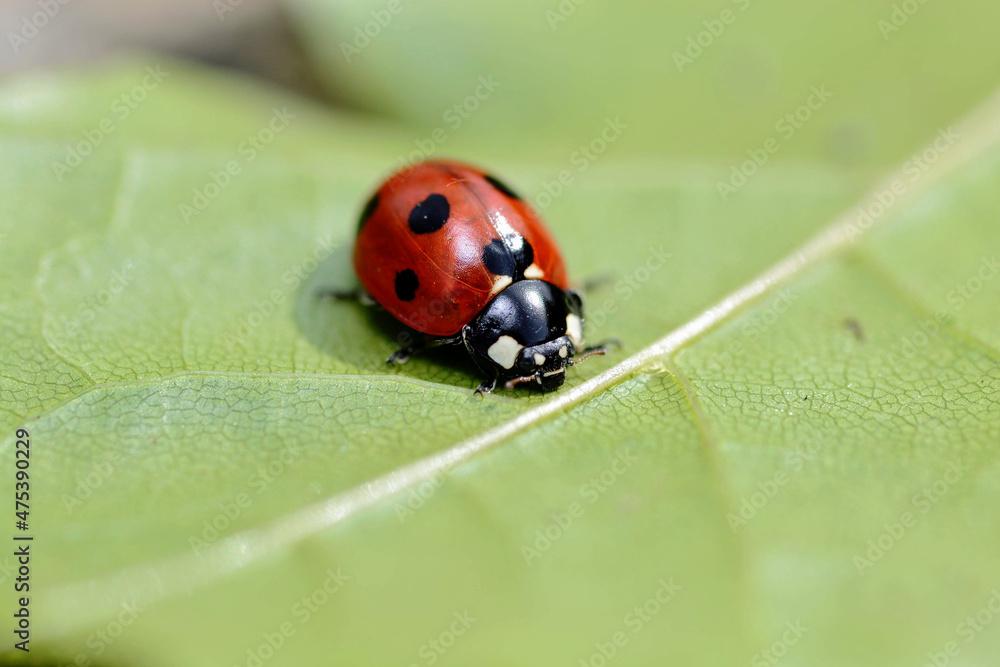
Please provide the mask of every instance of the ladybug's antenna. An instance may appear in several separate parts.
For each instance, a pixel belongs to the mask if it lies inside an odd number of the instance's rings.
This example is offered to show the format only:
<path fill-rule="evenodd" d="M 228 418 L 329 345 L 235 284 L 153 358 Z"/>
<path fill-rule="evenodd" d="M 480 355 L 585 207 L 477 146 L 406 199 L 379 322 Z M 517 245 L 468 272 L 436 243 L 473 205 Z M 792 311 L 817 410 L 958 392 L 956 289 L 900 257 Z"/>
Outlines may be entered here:
<path fill-rule="evenodd" d="M 567 365 L 571 366 L 578 365 L 588 358 L 594 356 L 602 356 L 607 354 L 609 346 L 621 347 L 622 343 L 617 339 L 610 339 L 598 345 L 582 350 L 580 354 L 574 358 L 568 360 Z"/>
<path fill-rule="evenodd" d="M 602 356 L 606 354 L 607 350 L 605 346 L 599 346 L 601 347 L 589 348 L 583 351 L 578 357 L 571 359 L 567 362 L 567 365 L 572 366 L 578 365 L 588 358 L 595 356 Z"/>

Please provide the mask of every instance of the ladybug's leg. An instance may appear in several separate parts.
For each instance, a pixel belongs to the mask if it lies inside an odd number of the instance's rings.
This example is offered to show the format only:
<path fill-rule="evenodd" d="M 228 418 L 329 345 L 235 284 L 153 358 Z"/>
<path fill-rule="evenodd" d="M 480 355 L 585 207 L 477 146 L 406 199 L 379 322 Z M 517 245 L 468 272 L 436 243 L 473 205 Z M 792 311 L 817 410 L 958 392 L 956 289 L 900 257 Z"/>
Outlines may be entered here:
<path fill-rule="evenodd" d="M 346 290 L 338 289 L 321 289 L 316 292 L 316 296 L 322 298 L 329 298 L 337 300 L 349 300 L 356 301 L 361 304 L 367 306 L 376 305 L 374 300 L 362 287 L 354 287 L 356 288 Z"/>
<path fill-rule="evenodd" d="M 425 336 L 416 340 L 412 345 L 400 348 L 396 351 L 387 359 L 386 363 L 390 365 L 401 364 L 406 363 L 410 357 L 414 355 L 436 347 L 463 343 L 461 336 L 445 337 L 439 337 Z"/>
<path fill-rule="evenodd" d="M 497 382 L 497 378 L 495 375 L 492 379 L 488 380 L 482 382 L 474 392 L 475 394 L 480 396 L 491 393 L 495 389 Z"/>

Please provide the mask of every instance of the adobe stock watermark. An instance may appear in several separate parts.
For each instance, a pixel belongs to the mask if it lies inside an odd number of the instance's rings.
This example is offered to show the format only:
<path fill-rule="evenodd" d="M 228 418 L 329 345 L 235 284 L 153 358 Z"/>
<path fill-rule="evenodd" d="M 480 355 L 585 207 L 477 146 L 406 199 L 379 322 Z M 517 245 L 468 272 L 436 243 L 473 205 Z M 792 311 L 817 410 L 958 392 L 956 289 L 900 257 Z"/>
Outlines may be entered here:
<path fill-rule="evenodd" d="M 852 243 L 887 213 L 903 195 L 909 191 L 911 185 L 921 179 L 937 161 L 961 139 L 961 135 L 952 128 L 940 129 L 932 145 L 909 158 L 903 165 L 903 176 L 897 178 L 874 194 L 874 201 L 857 209 L 855 219 L 845 227 L 848 239 Z"/>
<path fill-rule="evenodd" d="M 746 341 L 751 342 L 763 336 L 800 298 L 798 294 L 789 287 L 784 287 L 781 291 L 761 307 L 749 313 L 740 329 L 741 337 L 730 343 L 723 351 L 713 354 L 709 360 L 717 369 L 738 366 L 738 358 L 744 356 L 747 352 L 747 345 Z"/>
<path fill-rule="evenodd" d="M 61 160 L 53 160 L 51 166 L 58 182 L 62 182 L 64 178 L 81 165 L 103 142 L 111 134 L 148 98 L 151 92 L 156 90 L 170 74 L 162 69 L 162 65 L 146 66 L 145 74 L 139 83 L 115 99 L 110 106 L 110 114 L 99 121 L 96 126 L 83 130 L 82 140 L 65 148 L 65 157 Z"/>
<path fill-rule="evenodd" d="M 596 136 L 587 143 L 580 146 L 570 154 L 569 159 L 570 168 L 561 170 L 556 176 L 554 180 L 543 180 L 541 184 L 542 191 L 533 198 L 532 203 L 537 210 L 545 210 L 575 181 L 576 175 L 586 172 L 595 161 L 607 151 L 610 146 L 617 141 L 629 126 L 621 121 L 620 116 L 605 118 L 603 127 Z"/>
<path fill-rule="evenodd" d="M 450 624 L 436 636 L 430 639 L 418 648 L 417 653 L 420 662 L 412 662 L 408 667 L 418 667 L 422 664 L 428 667 L 437 663 L 469 630 L 479 619 L 470 615 L 468 609 L 461 612 L 454 612 Z"/>
<path fill-rule="evenodd" d="M 8 39 L 14 54 L 18 54 L 21 49 L 53 20 L 70 0 L 35 0 L 38 10 L 27 16 L 23 17 L 18 31 L 9 31 Z"/>
<path fill-rule="evenodd" d="M 194 188 L 190 203 L 180 203 L 178 209 L 183 222 L 188 223 L 192 218 L 197 217 L 231 184 L 234 178 L 242 173 L 244 166 L 253 162 L 289 125 L 296 118 L 296 114 L 289 112 L 287 108 L 273 108 L 271 117 L 266 125 L 253 134 L 248 136 L 237 147 L 236 152 L 239 158 L 234 158 L 227 161 L 222 169 L 210 172 L 208 180 L 200 187 Z"/>
<path fill-rule="evenodd" d="M 923 667 L 946 667 L 951 664 L 952 660 L 960 656 L 964 645 L 971 644 L 979 634 L 989 627 L 1000 614 L 1000 590 L 994 588 L 990 591 L 991 596 L 978 611 L 965 617 L 955 628 L 955 633 L 962 641 L 961 645 L 958 640 L 949 640 L 940 650 L 927 653 L 927 660 L 923 663 Z"/>
<path fill-rule="evenodd" d="M 66 341 L 75 337 L 88 325 L 95 321 L 111 306 L 134 279 L 133 269 L 134 265 L 130 259 L 125 259 L 118 270 L 113 272 L 105 287 L 95 294 L 84 299 L 77 306 L 76 313 L 73 317 L 61 316 L 55 326 L 49 333 L 50 337 L 56 341 Z"/>
<path fill-rule="evenodd" d="M 371 20 L 354 28 L 352 41 L 341 41 L 339 46 L 342 54 L 348 64 L 379 37 L 383 30 L 391 24 L 396 17 L 404 11 L 408 3 L 403 0 L 388 0 L 383 8 L 370 10 Z"/>
<path fill-rule="evenodd" d="M 808 463 L 813 462 L 816 458 L 831 441 L 831 435 L 823 438 L 811 440 L 795 446 L 792 450 L 786 453 L 782 466 L 773 473 L 770 478 L 756 484 L 756 490 L 741 497 L 738 510 L 727 514 L 727 522 L 734 534 L 746 526 L 774 499 L 793 477 L 804 469 Z"/>
<path fill-rule="evenodd" d="M 606 667 L 629 643 L 630 639 L 642 631 L 683 588 L 671 578 L 667 580 L 661 579 L 657 582 L 659 585 L 648 599 L 637 605 L 623 617 L 622 627 L 610 635 L 607 640 L 595 642 L 594 651 L 587 657 L 578 659 L 578 667 Z"/>
<path fill-rule="evenodd" d="M 311 253 L 284 271 L 281 278 L 282 286 L 271 290 L 265 298 L 255 300 L 253 309 L 241 318 L 235 332 L 223 334 L 223 339 L 230 350 L 246 345 L 258 329 L 276 313 L 279 312 L 288 299 L 290 293 L 294 293 L 331 254 L 340 245 L 329 236 L 318 238 Z"/>
<path fill-rule="evenodd" d="M 224 22 L 227 14 L 237 10 L 237 8 L 242 5 L 243 0 L 212 0 L 212 7 L 215 11 L 220 22 Z"/>
<path fill-rule="evenodd" d="M 418 511 L 423 508 L 426 503 L 444 483 L 450 467 L 435 474 L 419 484 L 408 489 L 404 497 L 397 499 L 394 508 L 400 523 L 404 523 Z"/>
<path fill-rule="evenodd" d="M 696 34 L 688 37 L 685 48 L 681 51 L 674 51 L 673 59 L 678 71 L 682 73 L 716 43 L 729 26 L 733 25 L 738 20 L 740 13 L 747 10 L 752 5 L 752 0 L 730 0 L 737 9 L 726 8 L 722 10 L 717 17 L 701 21 L 704 29 Z"/>
<path fill-rule="evenodd" d="M 243 4 L 243 0 L 213 0 L 212 5 L 220 22 L 224 22 L 226 18 L 227 14 L 234 12 Z"/>
<path fill-rule="evenodd" d="M 217 505 L 219 511 L 213 517 L 203 520 L 201 532 L 197 535 L 190 535 L 188 541 L 193 553 L 199 555 L 208 550 L 210 545 L 224 535 L 237 519 L 254 504 L 254 499 L 262 494 L 296 462 L 301 453 L 297 448 L 284 447 L 275 459 L 260 467 L 247 478 L 246 485 L 247 489 L 238 492 L 228 501 Z"/>
<path fill-rule="evenodd" d="M 521 545 L 521 552 L 526 562 L 530 566 L 564 536 L 585 513 L 588 506 L 593 505 L 615 485 L 622 475 L 626 474 L 638 459 L 627 446 L 620 449 L 615 453 L 609 466 L 598 475 L 590 479 L 579 488 L 580 501 L 575 501 L 569 504 L 564 512 L 558 512 L 551 515 L 551 522 L 536 531 L 532 543 Z"/>
<path fill-rule="evenodd" d="M 449 132 L 456 132 L 481 107 L 482 103 L 491 97 L 503 84 L 499 81 L 495 81 L 492 74 L 484 76 L 478 76 L 477 85 L 471 94 L 451 105 L 442 115 L 442 121 L 443 125 L 436 128 L 425 138 L 414 140 L 415 150 L 406 155 L 399 155 L 397 159 L 397 168 L 391 171 L 401 170 L 428 159 L 434 155 L 442 144 L 446 143 L 449 137 Z"/>
<path fill-rule="evenodd" d="M 280 623 L 272 630 L 261 634 L 261 640 L 258 644 L 247 649 L 242 663 L 235 663 L 233 667 L 261 667 L 266 663 L 306 624 L 351 580 L 351 576 L 343 573 L 341 567 L 325 570 L 325 580 L 309 594 L 304 596 L 292 605 L 288 613 L 291 618 Z"/>
<path fill-rule="evenodd" d="M 876 24 L 884 40 L 888 42 L 892 35 L 900 30 L 912 17 L 918 13 L 929 0 L 904 0 L 900 3 L 894 4 L 891 12 L 888 18 L 879 19 Z"/>
<path fill-rule="evenodd" d="M 728 512 L 726 517 L 727 522 L 734 534 L 747 525 L 778 493 L 781 488 L 789 482 L 789 473 L 780 467 L 769 479 L 755 483 L 757 490 L 741 497 L 738 512 Z"/>
<path fill-rule="evenodd" d="M 0 564 L 0 584 L 4 584 L 17 570 L 17 568 L 11 557 L 7 555 Z"/>
<path fill-rule="evenodd" d="M 766 306 L 749 314 L 741 328 L 742 338 L 752 341 L 760 337 L 772 326 L 798 301 L 799 297 L 791 288 L 785 286 L 776 296 L 769 300 Z"/>
<path fill-rule="evenodd" d="M 61 498 L 67 514 L 71 514 L 93 496 L 94 492 L 101 488 L 114 473 L 116 464 L 120 464 L 123 460 L 123 455 L 118 451 L 114 451 L 104 458 L 92 464 L 87 471 L 76 478 L 77 483 L 72 493 L 64 493 Z"/>
<path fill-rule="evenodd" d="M 824 84 L 812 86 L 808 95 L 800 105 L 776 121 L 773 128 L 777 136 L 768 137 L 761 146 L 747 150 L 748 159 L 731 167 L 730 177 L 725 181 L 717 181 L 716 185 L 723 202 L 727 201 L 729 197 L 747 184 L 771 158 L 781 150 L 783 145 L 792 139 L 827 103 L 834 95 Z"/>
<path fill-rule="evenodd" d="M 88 635 L 84 642 L 88 650 L 79 652 L 75 655 L 72 663 L 59 665 L 62 667 L 89 667 L 95 663 L 94 661 L 104 655 L 125 633 L 136 621 L 145 609 L 133 602 L 123 602 L 117 615 L 100 628 Z"/>
<path fill-rule="evenodd" d="M 979 294 L 987 283 L 995 279 L 1000 272 L 1000 259 L 995 255 L 982 257 L 976 272 L 963 282 L 958 284 L 945 295 L 947 307 L 936 310 L 931 318 L 925 318 L 918 325 L 918 330 L 907 336 L 903 336 L 888 354 L 888 363 L 893 364 L 901 363 L 897 356 L 910 360 L 921 350 L 933 342 L 940 333 L 944 325 L 965 308 L 965 306 Z"/>
<path fill-rule="evenodd" d="M 801 621 L 787 621 L 785 625 L 785 629 L 780 638 L 774 641 L 771 645 L 754 655 L 751 661 L 751 667 L 772 667 L 780 662 L 788 653 L 791 647 L 797 645 L 809 630 Z"/>
<path fill-rule="evenodd" d="M 630 299 L 647 284 L 654 274 L 666 265 L 667 261 L 672 255 L 666 252 L 662 245 L 657 247 L 649 246 L 645 262 L 630 273 L 616 282 L 613 289 L 615 296 L 607 298 L 585 313 L 587 325 L 601 327 L 608 317 L 617 313 L 619 308 Z"/>
<path fill-rule="evenodd" d="M 897 520 L 883 524 L 884 531 L 876 537 L 867 542 L 866 552 L 854 556 L 853 561 L 859 575 L 864 576 L 865 572 L 883 559 L 888 552 L 903 539 L 909 530 L 916 526 L 919 517 L 927 514 L 946 497 L 953 487 L 961 481 L 968 469 L 965 461 L 957 460 L 950 464 L 939 479 L 924 487 L 910 498 L 910 503 L 914 511 L 907 510 L 901 513 Z"/>
<path fill-rule="evenodd" d="M 550 8 L 546 10 L 545 17 L 551 31 L 555 31 L 562 24 L 567 22 L 575 13 L 579 7 L 583 5 L 588 0 L 560 0 L 554 9 Z"/>

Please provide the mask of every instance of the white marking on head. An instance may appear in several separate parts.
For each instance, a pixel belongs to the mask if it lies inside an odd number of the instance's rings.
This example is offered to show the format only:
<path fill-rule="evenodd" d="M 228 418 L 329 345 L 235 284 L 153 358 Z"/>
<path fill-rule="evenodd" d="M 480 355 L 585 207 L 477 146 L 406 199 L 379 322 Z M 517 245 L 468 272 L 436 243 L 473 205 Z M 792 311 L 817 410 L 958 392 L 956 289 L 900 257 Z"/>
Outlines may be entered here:
<path fill-rule="evenodd" d="M 530 279 L 541 279 L 545 277 L 544 273 L 538 265 L 533 262 L 524 272 L 524 277 Z"/>
<path fill-rule="evenodd" d="M 513 367 L 516 360 L 523 347 L 512 336 L 502 335 L 487 351 L 488 356 L 499 365 L 505 368 L 509 369 Z"/>
<path fill-rule="evenodd" d="M 534 353 L 533 357 L 536 365 L 540 366 L 544 364 L 546 360 L 545 356 L 539 353 Z"/>
<path fill-rule="evenodd" d="M 561 367 L 554 370 L 543 373 L 543 377 L 548 377 L 557 374 L 566 372 L 564 367 Z"/>
<path fill-rule="evenodd" d="M 558 353 L 561 358 L 566 358 L 568 355 L 568 351 L 567 346 L 563 345 L 559 350 Z"/>
<path fill-rule="evenodd" d="M 511 276 L 498 276 L 494 282 L 491 291 L 491 295 L 495 295 L 504 289 L 508 286 L 513 282 Z"/>
<path fill-rule="evenodd" d="M 576 348 L 583 348 L 582 323 L 578 316 L 574 314 L 569 314 L 567 317 L 567 325 L 566 334 L 571 340 Z"/>

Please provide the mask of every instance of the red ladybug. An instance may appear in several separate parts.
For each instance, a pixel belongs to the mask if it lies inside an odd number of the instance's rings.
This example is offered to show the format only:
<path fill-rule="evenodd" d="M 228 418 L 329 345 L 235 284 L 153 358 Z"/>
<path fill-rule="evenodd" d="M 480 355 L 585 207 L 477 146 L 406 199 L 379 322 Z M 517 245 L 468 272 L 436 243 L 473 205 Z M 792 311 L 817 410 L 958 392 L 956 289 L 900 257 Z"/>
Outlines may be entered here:
<path fill-rule="evenodd" d="M 583 347 L 583 306 L 581 296 L 569 288 L 564 261 L 553 238 L 531 206 L 498 179 L 474 167 L 451 161 L 429 161 L 407 168 L 389 177 L 368 201 L 361 214 L 353 256 L 355 272 L 368 295 L 402 323 L 424 335 L 414 345 L 400 349 L 387 362 L 402 363 L 419 350 L 442 345 L 463 345 L 487 377 L 476 393 L 491 392 L 499 379 L 509 388 L 527 382 L 545 392 L 563 385 L 566 367 L 594 354 L 605 354 L 606 346 Z"/>

